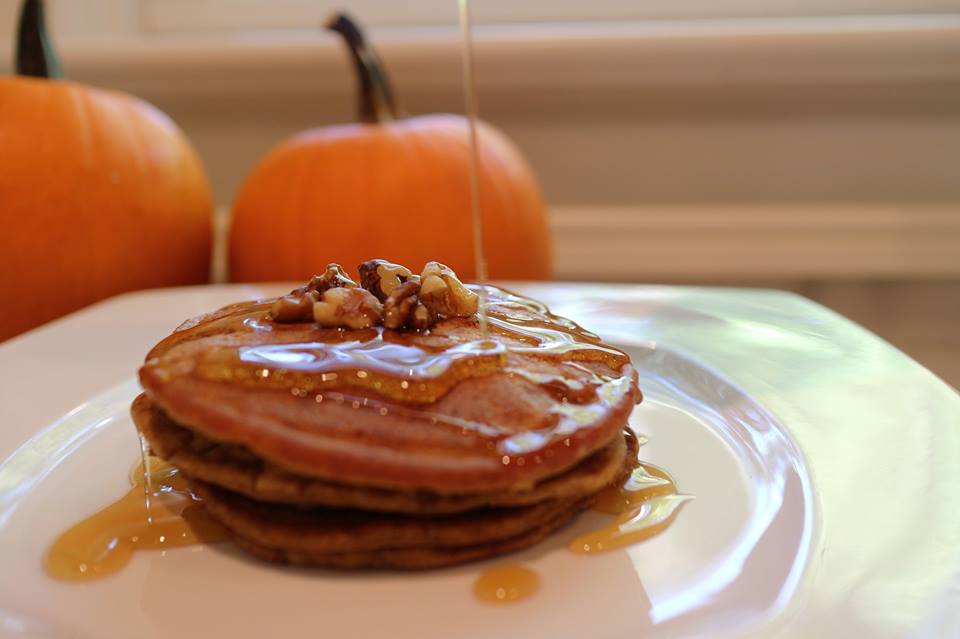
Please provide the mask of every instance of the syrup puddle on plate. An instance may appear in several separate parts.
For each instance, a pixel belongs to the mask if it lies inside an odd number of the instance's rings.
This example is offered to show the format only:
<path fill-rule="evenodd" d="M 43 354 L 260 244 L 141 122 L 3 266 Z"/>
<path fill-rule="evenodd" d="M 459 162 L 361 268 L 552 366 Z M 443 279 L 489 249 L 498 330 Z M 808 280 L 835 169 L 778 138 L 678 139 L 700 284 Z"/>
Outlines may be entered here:
<path fill-rule="evenodd" d="M 678 494 L 674 481 L 664 470 L 652 465 L 639 462 L 622 487 L 610 487 L 601 492 L 596 498 L 592 506 L 593 510 L 617 516 L 612 523 L 598 530 L 580 535 L 569 544 L 568 549 L 575 554 L 590 554 L 616 549 L 648 539 L 667 528 L 684 504 L 693 497 Z"/>
<path fill-rule="evenodd" d="M 474 584 L 474 594 L 481 601 L 492 603 L 508 603 L 523 600 L 533 595 L 539 590 L 540 582 L 540 575 L 532 569 L 520 565 L 504 564 L 486 570 L 478 577 Z"/>
<path fill-rule="evenodd" d="M 58 580 L 71 581 L 90 580 L 116 573 L 127 564 L 136 550 L 159 550 L 225 540 L 226 534 L 222 527 L 208 516 L 175 468 L 156 457 L 145 457 L 130 473 L 131 489 L 117 501 L 73 526 L 58 537 L 45 557 L 44 566 L 48 575 Z"/>
<path fill-rule="evenodd" d="M 617 549 L 643 541 L 659 534 L 668 528 L 682 507 L 692 496 L 678 494 L 674 480 L 663 469 L 638 461 L 636 466 L 622 486 L 612 486 L 599 493 L 591 506 L 593 510 L 615 516 L 615 520 L 606 526 L 578 536 L 567 547 L 573 554 L 590 555 Z M 517 565 L 507 564 L 492 567 L 479 575 L 474 584 L 474 595 L 483 602 L 508 603 L 531 597 L 539 588 L 539 576 L 533 570 Z"/>

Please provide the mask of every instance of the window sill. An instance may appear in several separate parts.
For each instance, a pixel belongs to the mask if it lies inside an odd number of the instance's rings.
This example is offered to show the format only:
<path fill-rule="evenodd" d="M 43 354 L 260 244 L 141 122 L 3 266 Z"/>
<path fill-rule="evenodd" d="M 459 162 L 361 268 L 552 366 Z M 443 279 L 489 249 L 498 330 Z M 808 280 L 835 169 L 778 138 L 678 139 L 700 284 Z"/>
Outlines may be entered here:
<path fill-rule="evenodd" d="M 822 204 L 814 205 L 724 206 L 562 207 L 553 209 L 551 218 L 558 279 L 609 281 L 753 281 L 959 279 L 960 269 L 957 248 L 960 244 L 960 205 L 876 205 Z"/>
<path fill-rule="evenodd" d="M 662 282 L 728 283 L 733 282 L 774 285 L 792 282 L 939 280 L 960 280 L 960 264 L 955 247 L 960 246 L 960 205 L 886 205 L 837 205 L 767 206 L 552 207 L 550 215 L 554 254 L 554 278 L 563 281 Z M 226 281 L 226 238 L 229 227 L 229 211 L 220 208 L 217 217 L 213 282 Z"/>

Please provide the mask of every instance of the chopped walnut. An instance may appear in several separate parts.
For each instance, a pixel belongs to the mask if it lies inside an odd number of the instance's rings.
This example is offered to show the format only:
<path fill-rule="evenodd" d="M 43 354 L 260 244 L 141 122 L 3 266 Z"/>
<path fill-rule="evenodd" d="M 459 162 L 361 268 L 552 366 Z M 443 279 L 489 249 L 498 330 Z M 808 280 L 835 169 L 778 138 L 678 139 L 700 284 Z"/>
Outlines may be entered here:
<path fill-rule="evenodd" d="M 438 317 L 465 317 L 477 314 L 479 301 L 478 295 L 465 287 L 457 277 L 455 272 L 447 266 L 437 262 L 427 262 L 421 274 L 420 300 L 427 309 Z"/>
<path fill-rule="evenodd" d="M 379 324 L 383 318 L 383 306 L 371 293 L 364 289 L 339 287 L 330 289 L 324 292 L 321 299 L 312 306 L 313 320 L 324 327 L 342 327 L 354 329 L 363 329 Z"/>
<path fill-rule="evenodd" d="M 414 309 L 408 318 L 407 322 L 407 326 L 416 330 L 423 330 L 428 328 L 436 322 L 436 315 L 431 311 L 421 302 Z"/>
<path fill-rule="evenodd" d="M 435 321 L 435 315 L 425 306 L 421 302 L 418 296 L 420 289 L 420 282 L 416 280 L 410 280 L 394 288 L 384 303 L 384 328 L 397 330 L 405 327 L 419 330 L 423 330 L 430 327 Z"/>
<path fill-rule="evenodd" d="M 350 276 L 346 274 L 341 265 L 334 263 L 330 263 L 326 268 L 325 272 L 312 278 L 309 283 L 299 289 L 304 292 L 313 291 L 320 295 L 333 288 L 356 288 L 359 286 Z"/>
<path fill-rule="evenodd" d="M 382 260 L 370 260 L 360 265 L 362 288 L 346 274 L 340 265 L 331 263 L 323 274 L 314 276 L 309 283 L 276 300 L 268 314 L 275 322 L 306 322 L 312 320 L 322 326 L 361 329 L 381 324 L 386 328 L 396 330 L 404 328 L 422 330 L 431 327 L 439 318 L 472 316 L 477 312 L 479 297 L 461 283 L 452 269 L 437 262 L 427 262 L 421 275 L 415 275 L 405 267 Z"/>
<path fill-rule="evenodd" d="M 269 314 L 270 318 L 279 323 L 289 323 L 313 321 L 313 306 L 319 299 L 319 295 L 313 291 L 302 292 L 298 290 L 288 295 L 278 298 L 271 307 Z"/>
<path fill-rule="evenodd" d="M 412 274 L 410 270 L 403 266 L 380 259 L 373 259 L 359 265 L 359 269 L 362 287 L 369 291 L 382 302 L 386 301 L 387 297 L 399 286 L 410 280 L 415 280 L 419 281 L 419 277 Z"/>
<path fill-rule="evenodd" d="M 331 263 L 327 267 L 324 273 L 315 276 L 305 285 L 294 290 L 289 294 L 276 300 L 269 311 L 269 315 L 272 320 L 279 323 L 309 322 L 313 320 L 313 307 L 325 292 L 334 288 L 357 288 L 358 284 L 348 276 L 339 264 Z"/>

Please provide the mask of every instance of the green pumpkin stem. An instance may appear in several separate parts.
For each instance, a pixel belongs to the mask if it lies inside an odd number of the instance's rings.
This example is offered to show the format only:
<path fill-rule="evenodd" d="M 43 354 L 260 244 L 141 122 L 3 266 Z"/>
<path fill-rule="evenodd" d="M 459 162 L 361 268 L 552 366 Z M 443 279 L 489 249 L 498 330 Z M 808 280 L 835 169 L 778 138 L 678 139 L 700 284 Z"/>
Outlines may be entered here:
<path fill-rule="evenodd" d="M 360 120 L 367 123 L 381 123 L 398 117 L 396 102 L 391 85 L 383 64 L 376 52 L 368 43 L 360 27 L 347 15 L 340 13 L 335 15 L 325 24 L 326 28 L 341 35 L 348 47 L 353 60 L 359 81 L 359 95 L 358 108 Z"/>
<path fill-rule="evenodd" d="M 62 70 L 58 59 L 47 34 L 44 15 L 44 6 L 42 0 L 24 0 L 21 7 L 16 53 L 15 69 L 18 75 L 46 78 L 62 78 Z"/>

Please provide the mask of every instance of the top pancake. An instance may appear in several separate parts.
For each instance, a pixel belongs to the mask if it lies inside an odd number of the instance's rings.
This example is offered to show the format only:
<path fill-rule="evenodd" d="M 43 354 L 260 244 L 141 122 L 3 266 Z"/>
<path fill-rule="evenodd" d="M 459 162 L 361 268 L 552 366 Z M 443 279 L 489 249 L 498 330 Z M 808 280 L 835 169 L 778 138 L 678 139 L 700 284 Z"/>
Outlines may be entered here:
<path fill-rule="evenodd" d="M 486 287 L 489 329 L 485 337 L 476 318 L 445 319 L 423 332 L 374 328 L 358 330 L 321 328 L 314 323 L 275 324 L 267 316 L 272 300 L 234 305 L 187 322 L 150 351 L 140 373 L 141 383 L 155 405 L 177 423 L 215 441 L 240 444 L 261 457 L 295 474 L 363 486 L 457 494 L 527 489 L 540 480 L 562 472 L 610 442 L 619 433 L 640 394 L 627 356 L 537 303 L 493 287 Z"/>

